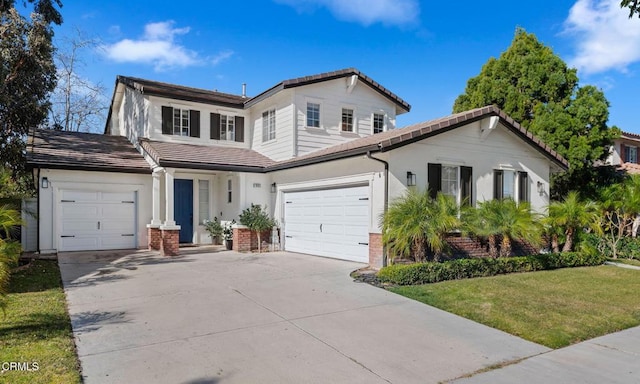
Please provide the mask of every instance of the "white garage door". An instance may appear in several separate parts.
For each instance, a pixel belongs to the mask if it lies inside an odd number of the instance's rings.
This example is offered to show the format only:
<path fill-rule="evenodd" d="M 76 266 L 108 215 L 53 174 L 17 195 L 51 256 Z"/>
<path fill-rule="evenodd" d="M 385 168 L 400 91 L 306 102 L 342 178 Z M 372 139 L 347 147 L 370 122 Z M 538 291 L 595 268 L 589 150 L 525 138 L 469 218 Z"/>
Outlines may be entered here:
<path fill-rule="evenodd" d="M 289 192 L 284 194 L 285 211 L 284 215 L 285 223 L 285 249 L 291 251 L 368 263 L 369 221 L 370 213 L 369 186 L 355 187 L 296 192 Z"/>
<path fill-rule="evenodd" d="M 61 227 L 58 231 L 60 237 L 59 242 L 59 251 L 126 249 L 136 248 L 136 218 L 135 214 L 136 208 L 135 192 L 107 192 L 76 190 L 60 190 L 59 211 Z"/>

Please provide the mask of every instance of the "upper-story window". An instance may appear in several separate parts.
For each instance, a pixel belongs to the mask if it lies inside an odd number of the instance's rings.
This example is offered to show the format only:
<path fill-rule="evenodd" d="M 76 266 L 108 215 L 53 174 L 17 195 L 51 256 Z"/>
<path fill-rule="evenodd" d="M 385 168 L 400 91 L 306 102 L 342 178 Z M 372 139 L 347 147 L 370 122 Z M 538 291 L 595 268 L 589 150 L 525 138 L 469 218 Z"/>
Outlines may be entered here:
<path fill-rule="evenodd" d="M 628 146 L 624 145 L 624 162 L 633 163 L 638 163 L 637 148 L 636 146 Z"/>
<path fill-rule="evenodd" d="M 275 109 L 266 111 L 262 113 L 262 121 L 263 125 L 262 128 L 263 138 L 263 142 L 274 140 L 276 136 L 276 118 Z"/>
<path fill-rule="evenodd" d="M 177 108 L 173 108 L 173 134 L 180 136 L 189 136 L 190 128 L 189 110 L 185 109 Z"/>
<path fill-rule="evenodd" d="M 308 102 L 307 105 L 306 126 L 311 127 L 320 128 L 320 104 Z"/>
<path fill-rule="evenodd" d="M 354 110 L 352 109 L 346 108 L 342 108 L 342 112 L 341 129 L 344 132 L 353 132 L 354 130 Z"/>
<path fill-rule="evenodd" d="M 220 140 L 224 140 L 235 141 L 235 120 L 233 117 L 225 115 L 221 115 L 220 128 Z"/>
<path fill-rule="evenodd" d="M 196 110 L 166 106 L 162 106 L 162 133 L 166 135 L 186 136 L 195 137 L 200 137 L 200 112 Z"/>
<path fill-rule="evenodd" d="M 385 130 L 384 127 L 384 121 L 385 117 L 384 114 L 374 113 L 373 116 L 373 132 L 374 134 L 383 132 Z"/>

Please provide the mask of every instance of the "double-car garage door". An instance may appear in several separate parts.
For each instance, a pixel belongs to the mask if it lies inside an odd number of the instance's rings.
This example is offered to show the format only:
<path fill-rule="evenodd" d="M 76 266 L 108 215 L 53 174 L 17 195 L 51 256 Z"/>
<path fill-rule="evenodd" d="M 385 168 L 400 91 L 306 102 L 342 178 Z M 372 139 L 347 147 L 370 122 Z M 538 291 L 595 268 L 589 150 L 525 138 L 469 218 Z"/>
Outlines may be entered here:
<path fill-rule="evenodd" d="M 294 192 L 288 192 L 284 194 L 285 249 L 290 251 L 343 259 L 360 262 L 368 262 L 369 246 L 368 248 L 370 215 L 369 187 L 365 186 Z"/>
<path fill-rule="evenodd" d="M 60 213 L 59 242 L 58 247 L 59 251 L 102 250 L 136 248 L 136 192 L 110 192 L 64 189 L 60 191 L 58 207 Z"/>

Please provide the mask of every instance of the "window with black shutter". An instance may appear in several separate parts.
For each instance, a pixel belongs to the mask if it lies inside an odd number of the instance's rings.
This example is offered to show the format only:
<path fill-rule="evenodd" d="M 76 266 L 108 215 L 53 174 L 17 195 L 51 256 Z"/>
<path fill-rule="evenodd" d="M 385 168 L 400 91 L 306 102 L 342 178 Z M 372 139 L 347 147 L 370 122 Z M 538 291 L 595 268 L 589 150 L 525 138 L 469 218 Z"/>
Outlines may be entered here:
<path fill-rule="evenodd" d="M 441 191 L 442 164 L 428 163 L 428 191 L 430 197 L 435 198 L 438 192 Z"/>
<path fill-rule="evenodd" d="M 493 195 L 494 199 L 502 199 L 504 195 L 503 194 L 503 171 L 501 170 L 494 170 L 494 193 Z"/>
<path fill-rule="evenodd" d="M 473 186 L 472 177 L 472 167 L 462 166 L 460 168 L 460 182 L 461 200 L 461 204 L 471 206 L 473 205 L 472 196 L 472 184 Z"/>
<path fill-rule="evenodd" d="M 530 200 L 529 183 L 528 172 L 518 172 L 518 202 L 529 202 Z"/>

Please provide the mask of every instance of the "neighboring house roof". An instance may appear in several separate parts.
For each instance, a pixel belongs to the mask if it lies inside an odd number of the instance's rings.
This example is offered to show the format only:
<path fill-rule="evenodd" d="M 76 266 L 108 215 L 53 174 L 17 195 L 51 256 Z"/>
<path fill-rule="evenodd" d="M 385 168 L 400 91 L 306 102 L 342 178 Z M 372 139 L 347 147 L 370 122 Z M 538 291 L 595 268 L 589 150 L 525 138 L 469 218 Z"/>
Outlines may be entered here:
<path fill-rule="evenodd" d="M 146 139 L 141 139 L 140 143 L 142 147 L 159 166 L 167 167 L 231 171 L 261 172 L 266 168 L 276 163 L 267 157 L 253 150 L 242 148 L 235 148 L 216 146 L 209 146 L 153 141 Z"/>
<path fill-rule="evenodd" d="M 32 167 L 97 171 L 114 171 L 136 173 L 151 173 L 150 166 L 133 146 L 127 138 L 118 136 L 37 129 L 29 139 L 27 162 Z"/>
<path fill-rule="evenodd" d="M 627 132 L 622 131 L 621 136 L 621 138 L 626 139 L 628 139 L 636 141 L 640 141 L 640 135 L 638 134 Z"/>
<path fill-rule="evenodd" d="M 640 174 L 640 164 L 630 163 L 621 163 L 618 168 L 618 170 L 624 171 L 629 174 Z"/>
<path fill-rule="evenodd" d="M 358 81 L 362 81 L 374 90 L 397 105 L 401 109 L 407 112 L 412 108 L 408 103 L 395 94 L 360 71 L 355 68 L 348 68 L 336 71 L 323 73 L 310 76 L 301 77 L 282 81 L 269 89 L 254 97 L 246 101 L 246 106 L 249 107 L 284 89 L 292 88 L 341 78 L 350 77 L 354 75 L 358 76 Z"/>
<path fill-rule="evenodd" d="M 565 159 L 495 106 L 488 106 L 429 121 L 369 136 L 326 148 L 295 158 L 282 161 L 275 161 L 251 149 L 199 145 L 154 141 L 140 139 L 141 148 L 160 166 L 180 168 L 253 172 L 268 172 L 352 157 L 372 153 L 389 151 L 437 135 L 491 116 L 497 116 L 504 126 L 562 169 L 568 169 L 569 165 Z M 83 140 L 73 137 L 77 145 L 71 146 L 66 143 L 71 140 L 63 138 L 59 140 L 63 153 L 73 150 L 82 151 L 93 148 L 89 143 L 95 140 L 95 147 L 104 149 L 107 143 L 118 143 L 113 149 L 121 149 L 122 145 L 130 146 L 129 154 L 135 154 L 142 160 L 141 154 L 132 149 L 126 138 L 106 135 L 74 134 L 88 136 Z M 74 157 L 83 162 L 82 156 L 91 154 L 77 153 L 67 153 L 67 164 L 71 164 Z M 68 133 L 54 132 L 46 134 L 53 136 L 59 134 L 74 136 Z M 53 147 L 56 143 L 55 139 L 50 137 L 49 145 Z M 36 147 L 40 145 L 35 139 Z M 36 131 L 41 135 L 44 131 Z"/>
<path fill-rule="evenodd" d="M 488 106 L 421 123 L 385 132 L 350 141 L 345 143 L 322 149 L 306 155 L 280 162 L 272 166 L 272 170 L 288 168 L 346 157 L 359 156 L 368 153 L 383 152 L 393 149 L 443 133 L 461 126 L 492 116 L 498 116 L 500 120 L 506 127 L 528 143 L 538 151 L 563 169 L 568 169 L 569 165 L 567 160 L 520 125 L 496 106 Z"/>

